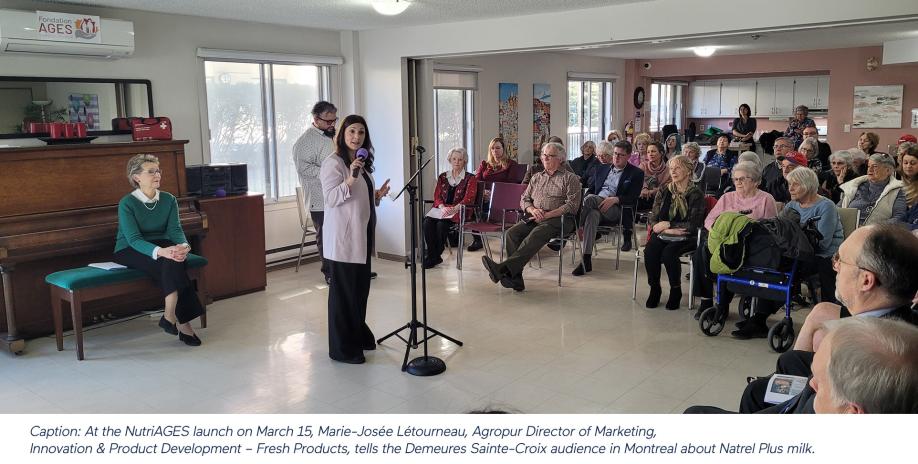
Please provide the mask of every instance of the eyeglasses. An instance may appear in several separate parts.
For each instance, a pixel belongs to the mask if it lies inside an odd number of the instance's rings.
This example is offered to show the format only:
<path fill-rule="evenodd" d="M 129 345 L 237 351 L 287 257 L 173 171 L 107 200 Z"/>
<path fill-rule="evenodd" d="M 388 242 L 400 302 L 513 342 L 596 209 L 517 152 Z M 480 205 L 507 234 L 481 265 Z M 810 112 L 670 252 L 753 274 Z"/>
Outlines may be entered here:
<path fill-rule="evenodd" d="M 318 116 L 315 116 L 316 119 L 324 122 L 331 125 L 335 124 L 339 119 L 340 118 L 328 119 L 324 119 Z"/>
<path fill-rule="evenodd" d="M 162 170 L 157 168 L 155 169 L 150 169 L 140 172 L 144 172 L 152 176 L 154 176 L 157 174 L 162 174 Z"/>
<path fill-rule="evenodd" d="M 753 180 L 750 177 L 746 176 L 742 177 L 736 177 L 732 178 L 734 184 L 749 181 Z"/>
<path fill-rule="evenodd" d="M 872 270 L 858 265 L 854 263 L 850 263 L 842 260 L 838 251 L 832 257 L 832 262 L 833 268 L 837 273 L 841 264 L 844 264 L 855 267 L 861 270 L 870 272 L 874 274 L 878 274 Z M 878 286 L 881 284 L 878 278 L 876 281 Z"/>

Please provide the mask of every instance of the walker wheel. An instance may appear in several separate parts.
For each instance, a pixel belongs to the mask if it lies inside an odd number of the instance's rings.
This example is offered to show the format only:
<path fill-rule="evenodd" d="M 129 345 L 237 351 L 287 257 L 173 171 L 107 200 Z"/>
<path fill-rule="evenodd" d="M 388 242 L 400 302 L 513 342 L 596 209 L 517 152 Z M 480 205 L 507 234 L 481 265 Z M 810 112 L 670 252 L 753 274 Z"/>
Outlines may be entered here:
<path fill-rule="evenodd" d="M 708 308 L 704 311 L 702 313 L 699 318 L 699 327 L 702 332 L 703 333 L 708 336 L 717 336 L 724 328 L 726 318 L 718 317 L 716 306 Z"/>
<path fill-rule="evenodd" d="M 784 318 L 770 329 L 768 335 L 768 341 L 772 350 L 779 353 L 784 353 L 792 347 L 795 340 L 795 334 L 792 318 Z"/>

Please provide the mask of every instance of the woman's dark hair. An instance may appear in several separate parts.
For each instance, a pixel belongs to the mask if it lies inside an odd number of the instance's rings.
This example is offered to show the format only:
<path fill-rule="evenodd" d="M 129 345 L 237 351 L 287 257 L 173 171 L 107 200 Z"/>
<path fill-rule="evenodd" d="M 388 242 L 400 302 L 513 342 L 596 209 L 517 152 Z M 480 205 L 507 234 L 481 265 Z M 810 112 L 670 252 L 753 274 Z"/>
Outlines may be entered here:
<path fill-rule="evenodd" d="M 364 163 L 364 170 L 369 173 L 373 173 L 374 150 L 372 144 L 368 127 L 364 118 L 359 115 L 353 114 L 345 117 L 336 133 L 335 140 L 336 154 L 341 157 L 347 167 L 350 168 L 351 161 L 349 158 L 349 149 L 345 141 L 345 133 L 347 128 L 351 125 L 358 123 L 363 125 L 365 129 L 365 138 L 362 147 L 366 149 L 369 154 Z"/>
<path fill-rule="evenodd" d="M 744 108 L 746 109 L 748 113 L 748 117 L 752 117 L 752 114 L 751 109 L 749 105 L 745 103 L 744 103 L 740 105 L 739 104 L 738 113 L 741 118 L 742 116 L 742 109 Z"/>
<path fill-rule="evenodd" d="M 648 147 L 652 146 L 656 147 L 661 157 L 661 161 L 666 162 L 666 152 L 665 147 L 662 142 L 653 141 L 648 144 Z"/>

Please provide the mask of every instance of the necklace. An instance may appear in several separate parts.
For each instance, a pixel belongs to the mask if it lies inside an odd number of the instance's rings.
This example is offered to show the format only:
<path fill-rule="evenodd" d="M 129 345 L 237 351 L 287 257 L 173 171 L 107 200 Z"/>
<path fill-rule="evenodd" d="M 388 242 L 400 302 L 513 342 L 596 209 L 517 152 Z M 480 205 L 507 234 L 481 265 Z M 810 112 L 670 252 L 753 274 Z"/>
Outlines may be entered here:
<path fill-rule="evenodd" d="M 159 201 L 155 201 L 150 204 L 154 205 L 151 207 L 147 207 L 147 203 L 146 202 L 142 202 L 143 206 L 149 211 L 153 211 L 157 205 Z"/>

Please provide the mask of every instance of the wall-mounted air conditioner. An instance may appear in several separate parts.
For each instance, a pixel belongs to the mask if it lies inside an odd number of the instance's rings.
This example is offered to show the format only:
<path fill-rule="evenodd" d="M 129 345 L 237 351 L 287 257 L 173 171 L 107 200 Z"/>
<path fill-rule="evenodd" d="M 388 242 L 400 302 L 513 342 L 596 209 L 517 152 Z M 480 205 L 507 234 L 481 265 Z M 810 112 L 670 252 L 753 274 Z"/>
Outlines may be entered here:
<path fill-rule="evenodd" d="M 42 39 L 39 34 L 37 12 L 31 11 L 0 9 L 0 54 L 63 55 L 113 59 L 131 56 L 134 51 L 134 36 L 133 23 L 129 21 L 102 18 L 100 28 L 101 43 L 79 43 Z"/>

